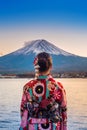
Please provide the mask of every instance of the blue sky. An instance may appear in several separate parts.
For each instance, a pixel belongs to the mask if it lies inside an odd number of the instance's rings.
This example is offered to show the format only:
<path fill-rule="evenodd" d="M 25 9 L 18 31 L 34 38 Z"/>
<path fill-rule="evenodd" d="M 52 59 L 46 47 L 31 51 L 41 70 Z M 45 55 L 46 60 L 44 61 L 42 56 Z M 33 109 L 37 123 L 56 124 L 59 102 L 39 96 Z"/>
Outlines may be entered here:
<path fill-rule="evenodd" d="M 5 54 L 6 54 L 15 50 L 23 46 L 24 41 L 29 41 L 37 39 L 45 39 L 53 43 L 57 46 L 69 52 L 79 55 L 83 56 L 87 56 L 86 47 L 87 49 L 87 1 L 85 0 L 0 0 L 0 53 Z"/>

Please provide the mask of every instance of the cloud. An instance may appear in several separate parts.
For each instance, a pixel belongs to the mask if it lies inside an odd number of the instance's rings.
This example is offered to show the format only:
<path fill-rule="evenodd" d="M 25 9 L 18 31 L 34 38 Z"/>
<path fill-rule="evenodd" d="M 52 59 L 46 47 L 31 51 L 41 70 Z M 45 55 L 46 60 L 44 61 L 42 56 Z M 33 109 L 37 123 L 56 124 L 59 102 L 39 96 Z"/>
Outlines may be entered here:
<path fill-rule="evenodd" d="M 2 54 L 4 53 L 0 52 L 0 56 L 4 55 Z"/>

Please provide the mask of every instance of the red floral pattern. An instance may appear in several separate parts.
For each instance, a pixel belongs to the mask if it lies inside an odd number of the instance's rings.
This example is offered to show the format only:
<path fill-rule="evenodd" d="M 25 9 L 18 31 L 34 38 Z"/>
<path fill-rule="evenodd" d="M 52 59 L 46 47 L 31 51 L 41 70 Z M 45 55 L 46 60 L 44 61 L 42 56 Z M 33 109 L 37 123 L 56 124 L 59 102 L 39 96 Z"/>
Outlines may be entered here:
<path fill-rule="evenodd" d="M 62 97 L 61 92 L 56 89 L 53 93 L 54 96 L 53 96 L 55 100 L 61 100 Z"/>
<path fill-rule="evenodd" d="M 50 74 L 47 78 L 48 79 L 41 79 L 33 80 L 29 81 L 25 86 L 24 85 L 22 98 L 21 105 L 21 123 L 20 128 L 22 128 L 24 130 L 44 130 L 45 126 L 41 126 L 41 122 L 43 125 L 45 120 L 46 123 L 49 123 L 49 128 L 46 129 L 49 130 L 67 130 L 67 114 L 66 109 L 67 105 L 66 98 L 66 94 L 64 89 L 61 83 L 60 82 L 56 83 L 56 82 L 52 77 Z M 46 114 L 49 110 L 50 109 L 56 110 L 59 105 L 61 108 L 61 115 L 63 120 L 55 123 L 49 122 L 49 119 L 45 118 L 37 118 L 29 117 L 31 114 L 36 112 L 38 116 L 42 116 L 44 112 Z M 43 90 L 41 94 L 38 96 L 35 89 L 36 88 L 38 84 L 43 86 Z M 49 95 L 47 99 L 46 96 L 46 87 L 47 87 L 49 91 Z M 53 114 L 51 113 L 50 112 L 51 116 L 55 117 L 56 113 Z M 37 122 L 38 122 L 36 128 L 35 123 L 32 123 L 32 121 Z M 57 105 L 57 103 L 55 101 L 59 102 L 61 104 Z M 39 110 L 38 105 L 41 109 L 39 113 L 38 112 Z M 40 121 L 40 122 L 37 121 L 41 120 Z M 35 105 L 35 109 L 34 107 Z M 27 108 L 28 106 L 28 110 Z M 45 111 L 46 109 L 46 113 Z M 39 99 L 40 98 L 42 99 Z"/>

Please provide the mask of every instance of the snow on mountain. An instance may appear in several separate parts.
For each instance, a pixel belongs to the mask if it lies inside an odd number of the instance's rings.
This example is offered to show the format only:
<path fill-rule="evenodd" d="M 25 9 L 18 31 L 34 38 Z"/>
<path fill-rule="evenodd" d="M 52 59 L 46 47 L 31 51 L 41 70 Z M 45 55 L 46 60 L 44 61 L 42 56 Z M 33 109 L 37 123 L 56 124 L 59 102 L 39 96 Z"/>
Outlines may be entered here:
<path fill-rule="evenodd" d="M 39 40 L 35 40 L 30 42 L 26 42 L 24 47 L 14 52 L 15 55 L 19 54 L 23 54 L 27 55 L 31 53 L 31 52 L 37 54 L 41 52 L 46 52 L 50 54 L 58 55 L 63 54 L 61 55 L 70 56 L 74 54 L 72 54 L 67 52 L 57 47 L 51 43 L 45 40 L 41 40 L 43 39 Z"/>
<path fill-rule="evenodd" d="M 51 43 L 45 40 L 36 40 L 29 42 L 25 43 L 25 46 L 20 49 L 19 49 L 12 53 L 10 53 L 6 55 L 0 57 L 0 73 L 24 73 L 34 71 L 34 69 L 33 62 L 36 55 L 37 54 L 44 51 L 50 53 L 52 57 L 53 61 L 53 71 L 58 72 L 68 72 L 68 71 L 72 72 L 74 71 L 87 72 L 87 58 L 85 57 L 81 57 L 67 52 L 57 47 Z"/>

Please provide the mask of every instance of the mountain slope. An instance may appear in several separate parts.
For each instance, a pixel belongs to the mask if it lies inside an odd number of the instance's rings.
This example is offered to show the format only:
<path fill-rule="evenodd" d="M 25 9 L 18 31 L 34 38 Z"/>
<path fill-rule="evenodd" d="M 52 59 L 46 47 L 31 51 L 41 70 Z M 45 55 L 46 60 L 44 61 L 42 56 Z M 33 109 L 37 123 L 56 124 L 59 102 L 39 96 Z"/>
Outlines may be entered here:
<path fill-rule="evenodd" d="M 27 42 L 23 48 L 19 49 L 16 51 L 7 55 L 0 57 L 0 73 L 6 73 L 4 72 L 11 73 L 20 73 L 29 72 L 34 70 L 33 63 L 33 61 L 36 55 L 41 52 L 46 51 L 44 52 L 50 53 L 51 57 L 52 55 L 53 61 L 53 70 L 56 71 L 83 71 L 87 72 L 87 58 L 77 56 L 73 54 L 67 52 L 57 47 L 45 40 L 34 40 L 36 41 Z"/>
<path fill-rule="evenodd" d="M 25 47 L 22 48 L 14 52 L 14 54 L 22 54 L 29 55 L 27 54 L 33 53 L 37 54 L 44 51 L 50 54 L 60 55 L 61 54 L 66 56 L 69 55 L 67 56 L 71 55 L 72 55 L 72 54 L 65 51 L 55 46 L 49 42 L 45 40 L 33 40 L 35 41 L 27 42 L 25 43 Z"/>

